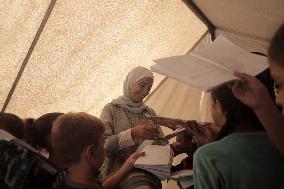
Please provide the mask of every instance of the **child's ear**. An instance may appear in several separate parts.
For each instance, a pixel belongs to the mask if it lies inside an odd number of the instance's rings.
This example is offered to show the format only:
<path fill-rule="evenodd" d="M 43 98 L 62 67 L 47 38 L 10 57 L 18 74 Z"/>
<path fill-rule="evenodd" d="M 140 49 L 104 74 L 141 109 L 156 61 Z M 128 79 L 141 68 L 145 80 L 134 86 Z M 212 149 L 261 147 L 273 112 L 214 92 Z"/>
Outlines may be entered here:
<path fill-rule="evenodd" d="M 100 169 L 100 165 L 98 163 L 96 155 L 97 155 L 96 153 L 96 149 L 95 145 L 90 145 L 86 148 L 85 153 L 85 155 L 86 159 L 91 167 L 92 167 L 97 170 L 99 167 Z"/>
<path fill-rule="evenodd" d="M 96 149 L 94 145 L 89 145 L 86 149 L 85 153 L 86 153 L 87 160 L 91 160 L 95 157 L 95 153 Z"/>

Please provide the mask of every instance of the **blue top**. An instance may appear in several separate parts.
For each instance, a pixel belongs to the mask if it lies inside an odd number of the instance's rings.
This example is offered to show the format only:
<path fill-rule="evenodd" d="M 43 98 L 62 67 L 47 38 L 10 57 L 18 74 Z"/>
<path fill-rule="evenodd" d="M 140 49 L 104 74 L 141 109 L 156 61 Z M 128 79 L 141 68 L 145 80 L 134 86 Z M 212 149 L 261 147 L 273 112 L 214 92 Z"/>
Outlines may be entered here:
<path fill-rule="evenodd" d="M 254 132 L 250 133 L 233 133 L 218 141 L 202 146 L 195 152 L 194 157 L 193 170 L 194 168 L 194 189 L 250 189 L 254 188 L 261 189 L 274 188 L 272 189 L 284 188 L 284 157 L 280 155 L 267 136 L 265 132 Z"/>

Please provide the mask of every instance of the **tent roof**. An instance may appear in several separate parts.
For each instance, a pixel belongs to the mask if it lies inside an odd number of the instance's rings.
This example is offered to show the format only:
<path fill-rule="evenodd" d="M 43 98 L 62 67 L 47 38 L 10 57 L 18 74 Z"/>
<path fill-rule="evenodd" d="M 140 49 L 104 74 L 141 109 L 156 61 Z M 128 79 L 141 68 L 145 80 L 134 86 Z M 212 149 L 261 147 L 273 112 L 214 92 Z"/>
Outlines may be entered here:
<path fill-rule="evenodd" d="M 1 81 L 0 92 L 0 106 L 8 101 L 5 111 L 14 113 L 22 117 L 37 117 L 47 112 L 58 111 L 62 112 L 75 111 L 85 111 L 98 116 L 105 104 L 122 94 L 122 83 L 129 70 L 136 66 L 141 65 L 149 68 L 154 63 L 152 59 L 186 53 L 207 29 L 205 25 L 190 11 L 183 1 L 138 1 L 118 0 L 100 1 L 86 0 L 82 1 L 72 0 L 49 1 L 43 0 L 18 0 L 1 3 L 0 8 L 1 19 L 0 26 L 1 51 L 0 56 L 1 67 L 0 74 Z M 6 98 L 11 90 L 11 86 L 16 86 L 10 98 Z M 156 76 L 155 85 L 164 77 Z M 47 22 L 44 27 L 39 28 L 45 18 Z M 17 85 L 13 85 L 16 77 L 20 80 Z M 39 33 L 38 40 L 34 40 Z"/>
<path fill-rule="evenodd" d="M 284 0 L 278 0 L 236 0 L 230 1 L 222 0 L 144 1 L 113 0 L 98 2 L 87 0 L 83 2 L 64 0 L 58 1 L 32 0 L 18 0 L 0 4 L 1 15 L 0 28 L 1 51 L 0 56 L 1 67 L 0 106 L 7 102 L 5 111 L 15 113 L 23 117 L 36 117 L 46 112 L 59 111 L 86 111 L 98 116 L 104 104 L 121 94 L 123 80 L 128 71 L 138 65 L 149 67 L 153 64 L 152 59 L 175 55 L 185 54 L 207 30 L 205 26 L 187 7 L 184 2 L 194 2 L 217 29 L 216 35 L 222 34 L 226 35 L 243 48 L 252 51 L 266 52 L 270 40 L 277 27 L 284 21 Z M 151 105 L 167 103 L 167 98 L 161 93 L 157 99 L 154 94 L 147 100 Z M 154 87 L 164 78 L 156 75 Z M 171 107 L 162 106 L 164 110 L 155 109 L 166 114 L 167 108 L 171 111 Z M 41 30 L 32 50 L 31 48 L 36 35 Z M 168 84 L 166 80 L 161 85 L 164 91 Z M 40 26 L 45 18 L 47 22 L 41 29 Z M 19 82 L 14 85 L 18 75 Z M 11 98 L 6 96 L 12 91 Z M 15 86 L 15 91 L 11 90 L 11 86 Z M 153 93 L 159 94 L 159 88 Z M 27 56 L 30 48 L 31 57 Z M 175 87 L 175 91 L 179 91 L 179 87 Z M 181 106 L 178 102 L 175 106 Z M 185 111 L 182 115 L 186 115 Z"/>
<path fill-rule="evenodd" d="M 278 27 L 283 23 L 284 17 L 284 0 L 235 0 L 230 1 L 222 0 L 216 0 L 212 1 L 208 0 L 195 0 L 193 1 L 211 22 L 218 30 L 217 34 L 222 33 L 226 35 L 241 46 L 249 50 L 258 50 L 266 52 L 270 40 Z"/>
<path fill-rule="evenodd" d="M 230 1 L 224 0 L 184 0 L 188 5 L 188 7 L 198 14 L 200 19 L 202 19 L 207 26 L 213 26 L 216 30 L 215 35 L 225 35 L 232 40 L 232 41 L 248 51 L 258 51 L 266 54 L 269 42 L 278 27 L 283 23 L 284 17 L 284 0 L 273 0 L 269 1 L 265 0 L 234 0 Z M 206 121 L 210 120 L 210 113 L 208 113 L 208 104 L 201 104 L 209 102 L 206 95 L 201 95 L 201 91 L 197 91 L 186 85 L 181 84 L 177 81 L 172 79 L 166 79 L 160 87 L 158 87 L 147 101 L 148 104 L 156 110 L 161 115 L 178 118 L 187 119 L 198 119 L 202 121 Z M 207 36 L 196 46 L 202 48 L 209 44 L 210 44 Z M 197 9 L 193 8 L 197 5 Z"/>

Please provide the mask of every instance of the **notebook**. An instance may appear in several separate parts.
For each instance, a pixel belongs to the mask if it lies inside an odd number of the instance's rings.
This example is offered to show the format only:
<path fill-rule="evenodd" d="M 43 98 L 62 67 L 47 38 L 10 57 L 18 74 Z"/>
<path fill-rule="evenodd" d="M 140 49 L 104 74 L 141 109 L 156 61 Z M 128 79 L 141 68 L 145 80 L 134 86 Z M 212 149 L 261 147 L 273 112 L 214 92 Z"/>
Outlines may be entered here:
<path fill-rule="evenodd" d="M 207 47 L 197 52 L 192 52 L 188 54 L 180 56 L 175 56 L 154 60 L 156 64 L 150 67 L 152 71 L 183 82 L 195 88 L 205 91 L 209 91 L 214 88 L 230 81 L 238 79 L 233 73 L 235 71 L 243 72 L 255 76 L 268 68 L 267 58 L 266 57 L 250 53 L 242 49 L 226 38 L 222 36 L 220 36 Z"/>
<path fill-rule="evenodd" d="M 160 145 L 146 145 L 142 151 L 144 151 L 145 155 L 141 157 L 138 158 L 134 165 L 134 167 L 146 170 L 157 176 L 159 179 L 164 180 L 170 177 L 171 171 L 172 162 L 173 158 L 173 154 L 171 149 L 169 145 L 162 146 Z"/>

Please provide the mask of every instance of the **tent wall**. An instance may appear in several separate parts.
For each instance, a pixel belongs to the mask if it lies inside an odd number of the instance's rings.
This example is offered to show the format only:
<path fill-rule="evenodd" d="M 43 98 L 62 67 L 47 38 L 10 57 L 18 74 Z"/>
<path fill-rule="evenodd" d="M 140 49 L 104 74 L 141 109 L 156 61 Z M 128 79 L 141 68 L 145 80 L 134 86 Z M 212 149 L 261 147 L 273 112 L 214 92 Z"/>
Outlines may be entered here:
<path fill-rule="evenodd" d="M 207 29 L 204 25 L 188 8 L 183 1 L 102 1 L 96 2 L 92 0 L 78 1 L 62 0 L 56 2 L 55 6 L 41 35 L 35 47 L 27 65 L 11 99 L 6 110 L 22 117 L 36 117 L 47 112 L 59 111 L 63 112 L 74 111 L 85 111 L 99 116 L 102 108 L 108 102 L 122 94 L 122 83 L 129 70 L 136 66 L 141 65 L 149 68 L 154 63 L 152 59 L 186 53 Z M 6 61 L 1 70 L 14 70 L 9 73 L 11 78 L 2 86 L 1 99 L 5 99 L 25 54 L 21 52 L 17 60 L 1 57 L 1 63 Z M 28 40 L 24 40 L 17 46 L 21 46 L 21 51 L 26 52 L 35 33 L 27 31 L 22 32 L 15 23 L 9 30 L 15 31 L 17 35 L 27 35 Z M 29 11 L 30 17 L 36 19 L 34 30 L 35 32 L 48 6 L 44 3 L 38 9 L 38 19 L 34 18 L 37 14 L 33 14 Z M 16 47 L 3 45 L 8 51 L 13 52 L 20 50 Z M 162 80 L 163 76 L 156 76 L 154 87 Z M 14 3 L 15 11 L 19 11 L 23 5 Z M 18 18 L 11 16 L 11 20 Z M 2 9 L 7 8 L 3 5 Z"/>
<path fill-rule="evenodd" d="M 259 40 L 249 37 L 241 35 L 237 35 L 237 34 L 222 30 L 218 29 L 216 31 L 216 36 L 222 35 L 227 37 L 236 44 L 244 49 L 249 52 L 260 52 L 266 54 L 267 54 L 267 50 L 269 46 L 269 42 L 267 41 Z"/>
<path fill-rule="evenodd" d="M 5 0 L 0 2 L 0 53 L 0 61 L 1 65 L 0 74 L 1 81 L 0 90 L 0 102 L 1 108 L 4 103 L 23 61 L 32 42 L 43 17 L 44 17 L 46 9 L 48 8 L 49 2 L 44 0 Z"/>
<path fill-rule="evenodd" d="M 147 105 L 151 107 L 161 116 L 185 119 L 191 119 L 200 120 L 202 113 L 202 120 L 209 119 L 207 112 L 207 97 L 206 100 L 204 95 L 202 98 L 203 100 L 201 101 L 202 92 L 187 85 L 173 79 L 167 78 L 163 83 L 147 101 Z M 209 45 L 211 42 L 210 34 L 207 33 L 191 51 L 196 51 Z M 202 106 L 201 106 L 200 102 L 202 102 Z"/>
<path fill-rule="evenodd" d="M 269 1 L 265 0 L 233 0 L 229 1 L 223 0 L 195 0 L 193 1 L 211 22 L 219 31 L 217 32 L 227 35 L 231 40 L 235 42 L 243 48 L 252 51 L 257 51 L 266 52 L 267 47 L 271 38 L 275 32 L 278 27 L 283 23 L 284 17 L 284 0 L 273 0 Z"/>

